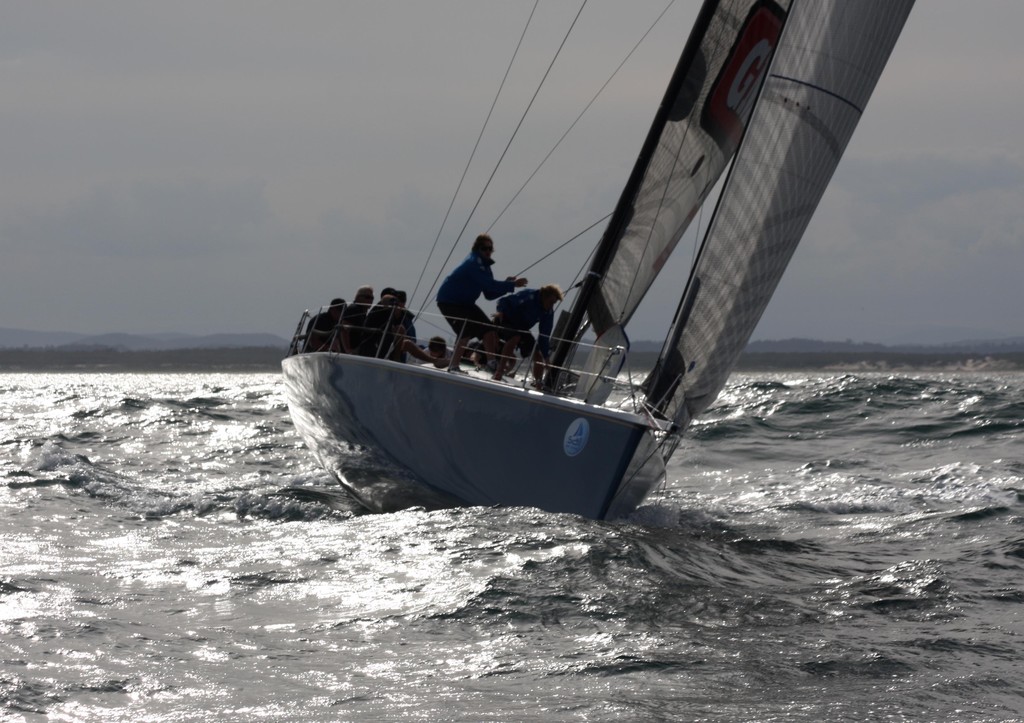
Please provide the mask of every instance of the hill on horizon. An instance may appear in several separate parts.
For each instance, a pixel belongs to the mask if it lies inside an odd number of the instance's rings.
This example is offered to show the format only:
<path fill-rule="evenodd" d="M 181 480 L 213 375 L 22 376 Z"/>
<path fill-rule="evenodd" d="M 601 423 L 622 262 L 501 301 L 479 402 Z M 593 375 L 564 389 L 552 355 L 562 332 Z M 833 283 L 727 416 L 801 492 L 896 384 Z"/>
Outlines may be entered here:
<path fill-rule="evenodd" d="M 101 349 L 128 351 L 146 351 L 259 347 L 287 348 L 288 340 L 275 334 L 263 333 L 235 333 L 196 335 L 179 333 L 143 334 L 115 333 L 89 335 L 72 332 L 42 332 L 18 329 L 0 328 L 0 349 L 30 348 L 34 349 L 51 348 L 69 351 Z M 877 352 L 922 353 L 999 353 L 1024 351 L 1024 336 L 965 341 L 941 344 L 912 344 L 890 345 L 870 342 L 832 341 L 802 338 L 775 340 L 761 340 L 750 342 L 745 349 L 745 353 L 868 353 Z M 632 352 L 655 353 L 662 349 L 661 341 L 639 340 L 632 343 Z"/>
<path fill-rule="evenodd" d="M 937 344 L 910 344 L 890 345 L 872 342 L 832 341 L 801 338 L 794 338 L 779 340 L 759 340 L 750 342 L 745 348 L 745 353 L 772 353 L 789 354 L 812 353 L 866 353 L 879 352 L 916 354 L 933 353 L 1000 353 L 1024 351 L 1024 337 L 1007 337 L 1001 339 L 969 340 L 951 343 Z M 631 343 L 631 352 L 659 352 L 662 347 L 662 342 L 640 340 Z"/>
<path fill-rule="evenodd" d="M 932 353 L 940 352 L 957 353 L 961 352 L 988 353 L 1024 351 L 1024 337 L 1010 337 L 1001 339 L 971 340 L 940 344 L 885 344 L 865 342 L 841 341 L 826 341 L 798 338 L 782 340 L 763 340 L 750 342 L 744 350 L 748 353 L 826 353 L 847 352 Z"/>
<path fill-rule="evenodd" d="M 39 332 L 27 330 L 0 328 L 0 348 L 51 348 L 65 350 L 110 349 L 126 351 L 154 351 L 184 349 L 203 349 L 257 347 L 287 348 L 288 341 L 277 335 L 266 333 L 233 333 L 202 335 L 170 333 L 148 335 L 119 333 L 91 335 L 69 332 Z"/>

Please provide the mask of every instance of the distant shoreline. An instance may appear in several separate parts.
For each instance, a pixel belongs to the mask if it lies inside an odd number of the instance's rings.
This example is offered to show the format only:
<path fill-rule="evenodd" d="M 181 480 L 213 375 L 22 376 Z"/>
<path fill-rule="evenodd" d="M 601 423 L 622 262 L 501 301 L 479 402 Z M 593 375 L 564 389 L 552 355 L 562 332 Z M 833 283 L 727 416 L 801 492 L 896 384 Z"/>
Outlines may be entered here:
<path fill-rule="evenodd" d="M 287 350 L 275 347 L 244 347 L 219 349 L 183 349 L 152 351 L 121 351 L 110 349 L 71 350 L 30 348 L 0 349 L 0 373 L 29 372 L 278 372 Z M 965 352 L 945 353 L 861 352 L 758 352 L 741 355 L 736 371 L 748 372 L 822 371 L 861 372 L 937 371 L 948 372 L 975 371 L 1024 371 L 1024 351 L 987 354 Z M 634 369 L 648 369 L 656 362 L 657 352 L 633 352 L 629 358 Z"/>
<path fill-rule="evenodd" d="M 945 353 L 933 352 L 836 351 L 832 352 L 746 352 L 740 356 L 735 370 L 741 372 L 835 371 L 840 372 L 883 372 L 918 371 L 963 372 L 1024 371 L 1024 352 L 976 353 L 961 351 Z M 639 366 L 653 367 L 658 353 L 650 352 L 630 354 L 630 359 Z"/>
<path fill-rule="evenodd" d="M 953 353 L 917 353 L 877 352 L 860 354 L 845 352 L 800 352 L 788 353 L 760 352 L 741 355 L 737 371 L 794 371 L 807 370 L 865 372 L 929 371 L 962 372 L 1024 371 L 1024 352 L 1014 352 L 987 354 Z"/>
<path fill-rule="evenodd" d="M 269 372 L 280 371 L 280 364 L 286 353 L 286 349 L 274 347 L 241 347 L 229 348 L 123 351 L 111 349 L 0 349 L 0 372 L 146 372 Z"/>

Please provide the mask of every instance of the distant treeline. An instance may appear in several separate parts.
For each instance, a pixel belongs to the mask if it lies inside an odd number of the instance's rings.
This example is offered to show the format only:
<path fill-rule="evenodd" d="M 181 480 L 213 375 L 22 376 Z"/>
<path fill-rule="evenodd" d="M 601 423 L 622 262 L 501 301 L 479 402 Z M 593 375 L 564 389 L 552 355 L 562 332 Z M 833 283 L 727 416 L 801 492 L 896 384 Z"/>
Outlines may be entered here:
<path fill-rule="evenodd" d="M 931 351 L 918 353 L 887 351 L 857 351 L 813 352 L 745 352 L 738 359 L 737 370 L 743 372 L 821 370 L 876 371 L 920 369 L 952 371 L 966 370 L 1007 371 L 1024 370 L 1024 352 L 1010 352 L 987 354 Z M 633 369 L 650 369 L 655 363 L 659 352 L 644 351 L 629 353 L 629 363 Z"/>
<path fill-rule="evenodd" d="M 798 352 L 788 353 L 766 352 L 747 352 L 740 357 L 737 369 L 741 371 L 819 370 L 824 369 L 874 371 L 921 369 L 953 371 L 1007 371 L 1024 370 L 1024 352 L 985 353 L 957 352 L 923 352 L 919 353 L 886 351 L 868 352 Z"/>
<path fill-rule="evenodd" d="M 241 347 L 217 349 L 183 349 L 147 351 L 124 351 L 112 349 L 48 349 L 42 348 L 0 349 L 0 371 L 149 371 L 160 372 L 183 371 L 279 371 L 286 349 L 274 347 Z"/>
<path fill-rule="evenodd" d="M 74 349 L 42 348 L 0 349 L 0 372 L 32 371 L 101 371 L 154 372 L 199 371 L 278 372 L 286 350 L 278 347 L 242 347 L 217 349 L 183 349 L 152 351 L 126 351 L 111 349 Z M 984 354 L 928 352 L 916 353 L 862 350 L 855 352 L 747 352 L 740 357 L 737 369 L 746 372 L 818 370 L 880 371 L 908 369 L 1002 371 L 1024 370 L 1024 352 Z M 650 369 L 657 359 L 657 352 L 643 351 L 630 354 L 629 363 L 633 369 Z"/>

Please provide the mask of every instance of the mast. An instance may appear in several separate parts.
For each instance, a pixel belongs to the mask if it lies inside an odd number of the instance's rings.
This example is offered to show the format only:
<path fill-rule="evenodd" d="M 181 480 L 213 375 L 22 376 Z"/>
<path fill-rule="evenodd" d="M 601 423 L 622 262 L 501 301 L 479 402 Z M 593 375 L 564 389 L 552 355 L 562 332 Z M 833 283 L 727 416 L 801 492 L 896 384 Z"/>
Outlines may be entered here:
<path fill-rule="evenodd" d="M 625 228 L 633 214 L 633 203 L 658 144 L 671 111 L 680 95 L 692 64 L 699 52 L 701 42 L 719 5 L 719 0 L 705 0 L 664 95 L 632 171 L 596 250 L 588 273 L 583 280 L 581 289 L 570 311 L 568 320 L 563 329 L 548 372 L 548 384 L 553 386 L 558 371 L 564 364 L 583 326 L 584 316 L 597 288 L 597 284 L 610 263 Z"/>
<path fill-rule="evenodd" d="M 625 337 L 623 329 L 736 152 L 782 28 L 790 0 L 706 0 L 683 50 L 635 164 L 615 208 L 578 295 L 559 332 L 559 341 L 547 379 L 553 387 L 587 321 L 600 338 L 614 328 L 620 329 L 616 337 Z"/>

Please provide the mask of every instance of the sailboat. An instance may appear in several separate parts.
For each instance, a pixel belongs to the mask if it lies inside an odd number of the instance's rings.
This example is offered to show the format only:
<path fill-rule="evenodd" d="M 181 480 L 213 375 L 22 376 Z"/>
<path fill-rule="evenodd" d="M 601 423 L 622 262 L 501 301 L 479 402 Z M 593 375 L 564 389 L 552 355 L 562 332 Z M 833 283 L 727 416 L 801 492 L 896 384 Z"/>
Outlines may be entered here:
<path fill-rule="evenodd" d="M 282 361 L 288 404 L 297 431 L 318 459 L 360 503 L 375 511 L 467 505 L 529 506 L 605 520 L 629 515 L 665 477 L 665 464 L 693 419 L 713 404 L 765 309 L 834 172 L 910 12 L 914 0 L 706 0 L 701 9 L 633 169 L 599 243 L 582 287 L 556 328 L 557 343 L 542 390 L 434 368 L 336 352 L 293 353 Z M 634 404 L 608 403 L 612 388 L 629 350 L 628 322 L 690 223 L 724 175 L 714 212 L 686 280 L 680 279 L 680 302 L 658 359 Z M 509 454 L 509 440 L 527 456 Z M 583 344 L 588 331 L 597 341 Z"/>

